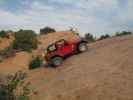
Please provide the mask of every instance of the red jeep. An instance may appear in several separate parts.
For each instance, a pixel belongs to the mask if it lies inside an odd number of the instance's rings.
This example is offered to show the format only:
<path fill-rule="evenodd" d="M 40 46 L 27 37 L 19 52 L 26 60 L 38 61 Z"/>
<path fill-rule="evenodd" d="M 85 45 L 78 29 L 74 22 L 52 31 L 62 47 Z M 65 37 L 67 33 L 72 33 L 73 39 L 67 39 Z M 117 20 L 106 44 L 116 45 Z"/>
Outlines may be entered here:
<path fill-rule="evenodd" d="M 52 44 L 47 47 L 47 52 L 45 56 L 46 60 L 48 63 L 49 64 L 55 67 L 56 67 L 62 64 L 63 60 L 67 57 L 74 54 L 83 52 L 87 51 L 88 47 L 87 49 L 87 41 L 83 39 L 80 38 L 80 39 L 75 40 L 71 41 L 67 41 L 63 39 L 60 40 L 55 42 L 55 43 Z"/>

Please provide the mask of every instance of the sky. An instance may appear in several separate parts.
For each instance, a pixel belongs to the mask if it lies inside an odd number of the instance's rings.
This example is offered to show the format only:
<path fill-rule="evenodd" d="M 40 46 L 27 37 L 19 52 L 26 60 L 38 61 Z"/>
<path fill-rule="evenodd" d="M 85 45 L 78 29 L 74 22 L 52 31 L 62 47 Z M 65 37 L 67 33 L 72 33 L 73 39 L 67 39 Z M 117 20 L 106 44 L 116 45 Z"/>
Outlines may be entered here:
<path fill-rule="evenodd" d="M 48 26 L 55 28 L 58 31 L 68 30 L 72 27 L 78 30 L 80 33 L 82 35 L 89 32 L 97 36 L 99 36 L 103 34 L 109 34 L 120 31 L 133 31 L 133 0 L 0 0 L 0 30 L 16 30 L 14 31 L 21 29 L 31 29 L 39 33 L 39 29 Z"/>

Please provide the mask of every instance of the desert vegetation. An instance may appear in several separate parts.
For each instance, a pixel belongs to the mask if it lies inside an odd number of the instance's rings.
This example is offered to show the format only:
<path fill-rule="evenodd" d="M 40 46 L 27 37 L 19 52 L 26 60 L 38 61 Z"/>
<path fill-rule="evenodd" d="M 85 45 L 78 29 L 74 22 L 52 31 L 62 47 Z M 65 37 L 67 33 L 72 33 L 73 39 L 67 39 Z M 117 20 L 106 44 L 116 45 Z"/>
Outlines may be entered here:
<path fill-rule="evenodd" d="M 15 56 L 16 51 L 13 49 L 12 45 L 9 46 L 1 50 L 0 51 L 0 57 L 4 59 L 7 58 Z"/>
<path fill-rule="evenodd" d="M 20 50 L 25 51 L 29 51 L 33 49 L 36 49 L 37 47 L 38 42 L 36 36 L 37 36 L 35 32 L 31 30 L 20 30 L 17 32 L 15 32 L 15 37 L 14 35 L 15 39 L 13 42 L 13 48 L 17 50 L 19 50 L 22 51 Z"/>
<path fill-rule="evenodd" d="M 42 63 L 43 63 L 43 59 L 41 57 L 37 56 L 38 57 L 32 57 L 34 58 L 30 61 L 29 66 L 30 71 L 32 69 L 33 69 L 41 67 Z"/>
<path fill-rule="evenodd" d="M 0 81 L 2 81 L 0 85 L 0 100 L 30 100 L 30 96 L 29 96 L 32 91 L 30 88 L 31 83 L 30 85 L 30 83 L 26 83 L 24 82 L 27 75 L 26 74 L 26 73 L 20 71 L 16 73 L 17 74 L 6 76 L 8 77 L 4 78 L 5 79 Z M 18 92 L 19 90 L 19 94 Z"/>
<path fill-rule="evenodd" d="M 93 42 L 97 39 L 90 33 L 86 33 L 84 37 L 88 42 Z"/>
<path fill-rule="evenodd" d="M 100 40 L 106 39 L 112 37 L 110 35 L 106 34 L 105 35 L 101 35 L 100 38 L 97 39 Z"/>
<path fill-rule="evenodd" d="M 117 32 L 113 34 L 115 35 L 110 36 L 112 35 L 106 34 L 102 35 L 98 38 L 94 37 L 93 34 L 89 33 L 86 33 L 84 36 L 85 39 L 89 41 L 87 42 L 93 42 L 97 40 L 101 40 L 113 37 L 123 36 L 127 35 L 131 35 L 133 33 L 129 31 L 123 31 L 121 32 Z"/>
<path fill-rule="evenodd" d="M 55 32 L 57 31 L 53 28 L 46 26 L 48 27 L 45 27 L 41 29 L 40 30 L 40 34 L 42 35 L 46 35 L 46 34 Z"/>
<path fill-rule="evenodd" d="M 2 30 L 1 32 L 0 30 L 0 37 L 3 38 L 9 38 L 8 31 L 6 31 Z"/>
<path fill-rule="evenodd" d="M 102 35 L 97 39 L 100 40 L 101 40 L 113 37 L 123 36 L 127 35 L 131 35 L 133 33 L 129 31 L 123 31 L 119 32 L 114 33 L 114 35 L 112 35 L 112 36 L 108 34 Z"/>
<path fill-rule="evenodd" d="M 123 31 L 121 32 L 117 32 L 116 31 L 115 36 L 119 36 L 130 35 L 133 33 L 129 31 Z"/>

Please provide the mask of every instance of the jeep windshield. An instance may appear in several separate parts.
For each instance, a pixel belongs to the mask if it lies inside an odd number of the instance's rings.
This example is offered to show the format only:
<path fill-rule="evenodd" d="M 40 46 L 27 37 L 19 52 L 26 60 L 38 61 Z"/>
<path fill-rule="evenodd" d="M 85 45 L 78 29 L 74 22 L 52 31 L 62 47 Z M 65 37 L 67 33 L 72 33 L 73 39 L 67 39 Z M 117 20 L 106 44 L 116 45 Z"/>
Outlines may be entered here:
<path fill-rule="evenodd" d="M 61 47 L 65 45 L 67 43 L 64 39 L 60 39 L 62 40 L 57 41 L 54 43 L 48 46 L 47 51 L 47 52 L 51 52 L 56 50 L 56 49 Z"/>
<path fill-rule="evenodd" d="M 52 44 L 48 46 L 47 51 L 47 52 L 51 52 L 56 50 L 56 48 L 55 44 Z"/>

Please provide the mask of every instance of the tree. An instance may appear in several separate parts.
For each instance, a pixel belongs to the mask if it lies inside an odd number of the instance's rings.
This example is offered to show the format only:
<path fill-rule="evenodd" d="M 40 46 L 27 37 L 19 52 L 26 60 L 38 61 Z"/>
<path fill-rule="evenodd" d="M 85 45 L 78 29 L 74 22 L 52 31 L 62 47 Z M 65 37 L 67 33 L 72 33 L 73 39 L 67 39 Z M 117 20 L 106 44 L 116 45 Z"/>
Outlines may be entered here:
<path fill-rule="evenodd" d="M 36 49 L 37 47 L 38 42 L 36 36 L 35 32 L 31 30 L 21 30 L 15 33 L 15 39 L 13 43 L 13 48 L 18 50 L 29 51 L 32 49 Z"/>
<path fill-rule="evenodd" d="M 106 34 L 105 35 L 101 35 L 99 39 L 97 40 L 101 40 L 105 39 L 110 38 L 110 35 Z"/>
<path fill-rule="evenodd" d="M 56 32 L 56 30 L 52 28 L 48 27 L 47 27 L 40 29 L 40 34 L 46 34 Z"/>
<path fill-rule="evenodd" d="M 92 34 L 88 33 L 86 34 L 85 35 L 85 39 L 89 41 L 87 42 L 94 42 L 95 40 L 95 39 Z"/>

